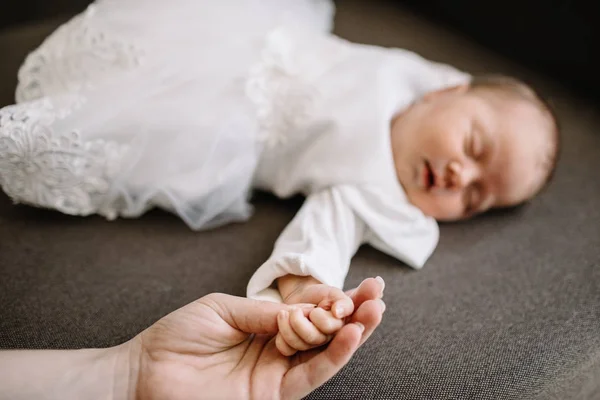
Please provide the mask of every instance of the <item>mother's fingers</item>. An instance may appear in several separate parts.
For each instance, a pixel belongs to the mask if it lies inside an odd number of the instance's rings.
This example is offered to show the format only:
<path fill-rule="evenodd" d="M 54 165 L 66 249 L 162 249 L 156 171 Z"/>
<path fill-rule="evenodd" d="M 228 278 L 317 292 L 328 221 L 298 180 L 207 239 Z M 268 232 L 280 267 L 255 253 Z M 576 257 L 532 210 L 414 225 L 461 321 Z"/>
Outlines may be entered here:
<path fill-rule="evenodd" d="M 203 297 L 196 301 L 184 307 L 191 313 L 197 314 L 203 309 L 197 307 L 207 307 L 212 310 L 224 321 L 233 328 L 249 334 L 274 334 L 278 333 L 277 316 L 282 310 L 289 310 L 291 306 L 284 304 L 262 301 L 228 295 L 220 293 L 213 293 Z M 299 304 L 294 306 L 300 308 L 306 316 L 315 306 L 311 304 Z"/>
<path fill-rule="evenodd" d="M 355 310 L 362 304 L 366 301 L 378 299 L 383 297 L 383 293 L 385 288 L 385 283 L 383 279 L 379 277 L 365 279 L 357 288 L 347 291 L 346 293 L 352 300 L 354 304 Z"/>
<path fill-rule="evenodd" d="M 362 324 L 365 328 L 360 341 L 360 346 L 366 341 L 381 322 L 383 313 L 385 310 L 385 303 L 380 299 L 375 300 L 369 300 L 363 303 L 350 318 L 350 322 Z"/>

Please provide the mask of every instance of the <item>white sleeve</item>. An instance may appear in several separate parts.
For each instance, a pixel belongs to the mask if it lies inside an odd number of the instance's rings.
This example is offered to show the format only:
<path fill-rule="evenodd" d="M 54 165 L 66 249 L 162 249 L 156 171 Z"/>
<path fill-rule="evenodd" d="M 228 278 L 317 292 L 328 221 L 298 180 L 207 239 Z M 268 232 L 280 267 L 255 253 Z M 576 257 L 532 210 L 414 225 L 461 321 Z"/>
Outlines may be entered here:
<path fill-rule="evenodd" d="M 253 275 L 247 287 L 247 296 L 251 298 L 281 302 L 281 297 L 278 291 L 271 286 L 277 278 L 290 274 L 302 276 L 311 276 L 328 285 L 342 288 L 352 257 L 363 242 L 366 226 L 356 215 L 346 202 L 342 193 L 334 187 L 309 196 L 298 213 L 278 238 L 272 255 Z"/>
<path fill-rule="evenodd" d="M 439 235 L 439 229 L 435 219 L 426 216 L 416 207 L 410 204 L 407 200 L 401 201 L 387 195 L 378 188 L 359 188 L 349 187 L 344 190 L 344 201 L 354 210 L 358 218 L 365 222 L 367 227 L 364 237 L 364 241 L 379 250 L 401 261 L 411 267 L 417 269 L 422 268 L 437 246 Z"/>

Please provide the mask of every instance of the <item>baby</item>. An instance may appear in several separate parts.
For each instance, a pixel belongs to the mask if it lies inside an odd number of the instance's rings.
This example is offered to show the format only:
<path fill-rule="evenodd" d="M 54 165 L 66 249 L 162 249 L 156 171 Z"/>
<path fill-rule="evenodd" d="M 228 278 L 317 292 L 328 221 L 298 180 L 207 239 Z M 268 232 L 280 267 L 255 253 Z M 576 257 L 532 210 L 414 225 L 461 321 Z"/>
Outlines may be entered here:
<path fill-rule="evenodd" d="M 108 218 L 140 216 L 155 206 L 176 213 L 195 231 L 249 219 L 252 209 L 248 200 L 253 189 L 267 190 L 282 198 L 303 194 L 307 200 L 276 242 L 272 254 L 251 278 L 246 292 L 249 297 L 296 304 L 309 303 L 316 306 L 307 317 L 299 310 L 279 316 L 278 349 L 287 355 L 325 343 L 354 313 L 352 298 L 342 291 L 352 256 L 361 244 L 369 244 L 417 269 L 423 266 L 438 243 L 438 223 L 473 217 L 490 209 L 520 205 L 540 192 L 553 174 L 559 147 L 557 122 L 549 108 L 529 86 L 505 76 L 476 78 L 449 66 L 429 61 L 410 51 L 350 43 L 331 34 L 334 6 L 330 0 L 176 0 L 169 2 L 102 0 L 58 29 L 28 56 L 19 73 L 16 104 L 0 110 L 0 185 L 14 201 L 77 215 L 99 214 Z"/>
<path fill-rule="evenodd" d="M 515 79 L 502 76 L 485 76 L 472 79 L 469 83 L 427 93 L 410 106 L 396 115 L 389 125 L 396 172 L 410 202 L 428 215 L 440 221 L 453 221 L 470 218 L 491 209 L 518 206 L 531 199 L 547 185 L 553 176 L 559 153 L 559 132 L 557 120 L 549 105 L 527 85 Z M 349 297 L 341 291 L 324 285 L 310 276 L 287 275 L 277 280 L 278 288 L 285 303 L 313 303 L 319 306 L 305 319 L 300 311 L 280 315 L 278 320 L 280 331 L 275 344 L 285 356 L 325 343 L 344 323 L 344 319 L 353 312 L 353 304 Z"/>

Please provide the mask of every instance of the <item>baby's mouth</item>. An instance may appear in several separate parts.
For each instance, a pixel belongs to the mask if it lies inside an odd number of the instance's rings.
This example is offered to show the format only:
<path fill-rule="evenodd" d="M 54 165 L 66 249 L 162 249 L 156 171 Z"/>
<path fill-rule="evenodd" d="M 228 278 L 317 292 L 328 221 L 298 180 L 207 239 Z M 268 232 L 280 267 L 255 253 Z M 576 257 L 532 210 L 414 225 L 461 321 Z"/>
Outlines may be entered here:
<path fill-rule="evenodd" d="M 424 176 L 423 178 L 424 182 L 424 186 L 427 191 L 431 190 L 435 185 L 435 175 L 432 168 L 431 164 L 426 160 L 424 162 Z"/>

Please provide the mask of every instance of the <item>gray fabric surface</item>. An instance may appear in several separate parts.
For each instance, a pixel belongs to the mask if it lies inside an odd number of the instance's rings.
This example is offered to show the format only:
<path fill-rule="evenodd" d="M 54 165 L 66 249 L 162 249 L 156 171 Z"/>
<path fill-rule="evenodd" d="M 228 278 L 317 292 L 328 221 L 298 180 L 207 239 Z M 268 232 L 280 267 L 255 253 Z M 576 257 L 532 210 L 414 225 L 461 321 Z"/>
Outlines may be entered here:
<path fill-rule="evenodd" d="M 353 263 L 347 284 L 352 287 L 368 276 L 382 275 L 387 283 L 385 299 L 388 307 L 381 327 L 340 374 L 309 397 L 316 399 L 600 399 L 600 181 L 597 174 L 600 157 L 600 119 L 595 109 L 534 74 L 502 60 L 450 32 L 442 31 L 389 4 L 346 0 L 339 3 L 338 32 L 350 40 L 415 49 L 429 58 L 452 63 L 471 72 L 495 71 L 516 73 L 537 83 L 552 96 L 564 126 L 564 148 L 562 162 L 554 183 L 539 199 L 517 212 L 492 214 L 470 222 L 443 226 L 440 246 L 425 269 L 416 272 L 370 248 L 361 249 Z M 13 205 L 0 194 L 0 348 L 69 348 L 110 346 L 128 339 L 168 312 L 214 290 L 243 296 L 248 278 L 269 254 L 276 236 L 293 215 L 300 201 L 283 202 L 259 194 L 256 215 L 250 222 L 202 233 L 191 232 L 177 218 L 155 211 L 138 220 L 105 221 L 99 218 L 70 218 L 56 213 Z M 56 23 L 4 32 L 0 37 L 0 104 L 11 103 L 17 68 L 27 51 L 37 45 Z"/>

